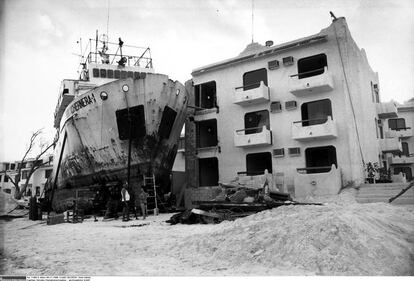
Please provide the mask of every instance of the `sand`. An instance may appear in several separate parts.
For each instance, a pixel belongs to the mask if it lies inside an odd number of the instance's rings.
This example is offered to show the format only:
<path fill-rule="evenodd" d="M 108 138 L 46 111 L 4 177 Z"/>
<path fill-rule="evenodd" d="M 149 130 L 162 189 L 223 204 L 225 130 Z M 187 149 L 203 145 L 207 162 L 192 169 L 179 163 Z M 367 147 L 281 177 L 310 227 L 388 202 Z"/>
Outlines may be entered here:
<path fill-rule="evenodd" d="M 170 225 L 165 222 L 172 214 L 164 214 L 144 220 L 135 220 L 127 222 L 115 221 L 95 222 L 91 218 L 79 224 L 63 224 L 48 226 L 45 222 L 33 221 L 23 218 L 1 222 L 3 240 L 1 274 L 46 275 L 132 275 L 137 276 L 158 275 L 194 275 L 199 276 L 222 275 L 414 275 L 414 207 L 380 203 L 362 204 L 356 203 L 352 192 L 346 192 L 340 196 L 325 198 L 308 198 L 308 200 L 328 202 L 323 206 L 285 206 L 261 212 L 251 216 L 214 225 Z"/>

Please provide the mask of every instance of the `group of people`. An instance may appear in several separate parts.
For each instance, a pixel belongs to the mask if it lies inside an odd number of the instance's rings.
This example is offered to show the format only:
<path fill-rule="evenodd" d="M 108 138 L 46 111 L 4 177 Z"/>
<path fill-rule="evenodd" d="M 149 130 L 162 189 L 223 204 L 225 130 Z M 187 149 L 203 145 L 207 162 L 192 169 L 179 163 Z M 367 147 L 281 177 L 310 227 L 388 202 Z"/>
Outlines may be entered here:
<path fill-rule="evenodd" d="M 135 189 L 129 187 L 126 181 L 123 185 L 122 182 L 118 182 L 118 184 L 109 188 L 108 196 L 106 203 L 105 219 L 110 218 L 118 219 L 118 207 L 120 202 L 122 205 L 122 211 L 123 221 L 127 221 L 130 220 L 130 211 L 131 209 L 136 219 L 138 219 L 138 215 L 139 209 L 144 220 L 148 216 L 147 205 L 147 201 L 148 195 L 142 187 Z M 95 197 L 99 196 L 99 192 L 98 190 Z M 95 214 L 95 222 L 97 220 Z"/>
<path fill-rule="evenodd" d="M 138 205 L 139 205 L 141 209 L 141 213 L 144 219 L 148 216 L 147 209 L 147 202 L 148 194 L 141 188 L 139 193 L 138 196 L 135 196 L 134 200 L 131 200 L 131 197 L 128 191 L 129 190 L 127 181 L 126 181 L 121 190 L 122 201 L 123 207 L 123 221 L 127 221 L 130 220 L 129 213 L 129 208 L 132 207 L 136 219 L 138 219 L 137 212 Z"/>

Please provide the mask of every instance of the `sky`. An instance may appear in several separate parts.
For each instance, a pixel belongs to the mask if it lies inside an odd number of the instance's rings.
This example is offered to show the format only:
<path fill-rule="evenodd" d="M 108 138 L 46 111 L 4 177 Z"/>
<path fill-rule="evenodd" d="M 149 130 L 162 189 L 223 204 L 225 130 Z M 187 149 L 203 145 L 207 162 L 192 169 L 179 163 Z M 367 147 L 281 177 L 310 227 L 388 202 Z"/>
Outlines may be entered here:
<path fill-rule="evenodd" d="M 178 80 L 183 83 L 190 78 L 192 69 L 236 56 L 252 41 L 252 0 L 133 0 L 69 0 L 0 0 L 0 162 L 19 160 L 24 153 L 32 132 L 43 127 L 43 141 L 50 141 L 54 138 L 53 116 L 57 101 L 60 82 L 64 79 L 76 79 L 79 62 L 80 45 L 76 43 L 82 38 L 84 48 L 89 38 L 94 38 L 97 29 L 100 34 L 108 32 L 109 40 L 116 41 L 120 36 L 125 44 L 150 47 L 156 72 L 169 75 L 171 79 Z M 338 17 L 345 16 L 352 35 L 359 47 L 365 49 L 371 66 L 379 75 L 382 102 L 392 100 L 403 102 L 414 97 L 414 50 L 414 0 L 305 0 L 285 1 L 279 0 L 254 0 L 253 39 L 261 44 L 272 39 L 276 45 L 317 33 L 331 23 L 330 10 Z"/>

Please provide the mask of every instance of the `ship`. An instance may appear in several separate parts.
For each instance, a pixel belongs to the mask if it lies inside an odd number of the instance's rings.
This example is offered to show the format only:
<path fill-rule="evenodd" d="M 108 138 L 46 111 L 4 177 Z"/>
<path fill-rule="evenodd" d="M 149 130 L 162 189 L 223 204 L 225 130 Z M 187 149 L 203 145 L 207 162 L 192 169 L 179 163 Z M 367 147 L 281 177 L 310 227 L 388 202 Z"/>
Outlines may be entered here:
<path fill-rule="evenodd" d="M 97 190 L 128 182 L 130 188 L 142 186 L 143 177 L 153 177 L 153 184 L 158 190 L 158 197 L 169 191 L 169 179 L 172 167 L 177 151 L 177 145 L 186 115 L 188 92 L 185 86 L 179 82 L 171 80 L 167 75 L 155 73 L 150 48 L 127 45 L 119 37 L 118 42 L 110 42 L 105 34 L 90 40 L 81 57 L 78 79 L 64 79 L 61 83 L 58 100 L 54 115 L 54 126 L 57 131 L 52 173 L 48 181 L 47 194 L 50 208 L 59 213 L 71 207 L 73 202 L 88 201 Z"/>

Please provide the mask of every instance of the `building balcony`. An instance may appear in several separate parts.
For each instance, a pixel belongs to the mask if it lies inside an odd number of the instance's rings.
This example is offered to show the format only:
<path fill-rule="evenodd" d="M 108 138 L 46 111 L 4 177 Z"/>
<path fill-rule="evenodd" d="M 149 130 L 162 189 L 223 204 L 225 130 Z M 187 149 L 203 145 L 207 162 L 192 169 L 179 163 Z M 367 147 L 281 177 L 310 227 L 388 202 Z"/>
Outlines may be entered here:
<path fill-rule="evenodd" d="M 396 118 L 398 117 L 396 104 L 393 102 L 386 102 L 382 103 L 377 103 L 376 106 L 376 110 L 379 118 L 381 119 Z"/>
<path fill-rule="evenodd" d="M 243 106 L 257 104 L 269 102 L 270 98 L 269 97 L 269 87 L 264 84 L 261 80 L 259 87 L 247 90 L 246 89 L 245 91 L 243 86 L 241 87 L 235 88 L 234 95 L 234 103 Z"/>
<path fill-rule="evenodd" d="M 397 130 L 391 130 L 396 136 L 397 137 L 401 138 L 405 138 L 412 137 L 413 136 L 413 132 L 412 128 L 408 127 L 404 128 L 400 128 Z"/>
<path fill-rule="evenodd" d="M 390 153 L 394 152 L 399 153 L 397 152 L 402 152 L 402 146 L 401 142 L 399 138 L 385 138 L 379 140 L 380 142 L 380 147 L 382 152 L 386 153 Z"/>
<path fill-rule="evenodd" d="M 318 93 L 332 91 L 334 87 L 332 75 L 329 73 L 326 67 L 324 69 L 324 73 L 317 75 L 300 79 L 299 78 L 300 75 L 309 73 L 310 72 L 296 74 L 290 76 L 289 81 L 289 91 L 293 94 L 297 96 L 303 96 L 314 93 Z M 320 71 L 320 69 L 314 71 Z"/>
<path fill-rule="evenodd" d="M 341 188 L 342 179 L 341 178 L 341 172 L 339 167 L 337 168 L 334 164 L 330 167 L 321 167 L 307 168 L 297 169 L 297 172 L 294 177 L 294 188 L 295 198 L 304 198 L 308 196 L 316 196 L 337 195 Z M 321 170 L 326 170 L 326 172 L 321 172 L 315 173 L 314 171 L 310 173 L 307 172 L 318 169 Z"/>
<path fill-rule="evenodd" d="M 337 137 L 337 130 L 336 123 L 333 121 L 331 116 L 328 116 L 326 119 L 320 119 L 307 120 L 297 121 L 292 124 L 292 138 L 299 141 L 309 141 L 317 139 L 332 139 Z M 325 122 L 320 124 L 304 126 L 304 124 L 313 122 L 322 121 L 325 120 Z"/>
<path fill-rule="evenodd" d="M 414 164 L 414 154 L 411 154 L 407 156 L 405 155 L 399 156 L 395 156 L 389 157 L 389 163 L 390 165 L 407 164 Z"/>
<path fill-rule="evenodd" d="M 266 145 L 270 145 L 272 144 L 272 140 L 271 131 L 264 126 L 263 127 L 242 129 L 240 130 L 236 130 L 234 134 L 234 145 L 237 147 L 249 147 Z M 259 131 L 260 132 L 247 134 L 245 132 L 249 130 Z"/>

